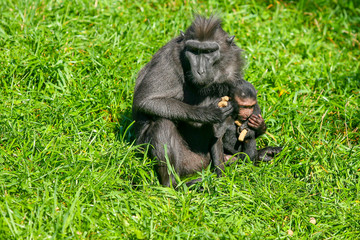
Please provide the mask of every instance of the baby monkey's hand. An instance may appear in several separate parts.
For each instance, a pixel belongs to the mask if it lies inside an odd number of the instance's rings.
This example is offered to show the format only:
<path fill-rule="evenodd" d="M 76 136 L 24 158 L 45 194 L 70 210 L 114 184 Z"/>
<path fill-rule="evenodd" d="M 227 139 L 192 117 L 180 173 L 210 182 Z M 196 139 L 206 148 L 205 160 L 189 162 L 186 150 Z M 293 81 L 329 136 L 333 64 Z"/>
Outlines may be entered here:
<path fill-rule="evenodd" d="M 255 115 L 253 114 L 248 120 L 248 126 L 252 128 L 254 130 L 259 134 L 262 134 L 266 132 L 266 128 L 267 128 L 264 120 L 260 114 L 259 115 Z"/>

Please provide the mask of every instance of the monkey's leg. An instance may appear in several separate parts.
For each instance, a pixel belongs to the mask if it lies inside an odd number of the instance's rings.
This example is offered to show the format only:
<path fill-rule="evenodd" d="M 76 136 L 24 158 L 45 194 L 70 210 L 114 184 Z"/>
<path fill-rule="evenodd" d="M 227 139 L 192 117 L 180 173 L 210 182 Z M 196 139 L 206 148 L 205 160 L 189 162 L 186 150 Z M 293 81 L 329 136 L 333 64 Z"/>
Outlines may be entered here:
<path fill-rule="evenodd" d="M 223 154 L 224 156 L 224 160 L 226 165 L 229 166 L 234 163 L 235 163 L 239 160 L 245 160 L 247 156 L 256 166 L 257 155 L 258 153 L 256 149 L 256 142 L 255 138 L 250 138 L 243 141 L 245 142 L 240 143 L 236 150 L 239 152 L 232 152 Z"/>
<path fill-rule="evenodd" d="M 156 158 L 158 162 L 157 171 L 159 178 L 161 184 L 167 186 L 176 186 L 175 177 L 170 172 L 167 163 L 167 159 L 178 176 L 183 176 L 197 172 L 208 165 L 209 161 L 197 154 L 191 151 L 182 137 L 179 133 L 177 128 L 172 121 L 165 119 L 159 119 L 151 124 L 146 132 L 146 133 L 150 140 L 152 147 L 150 151 L 151 157 Z"/>
<path fill-rule="evenodd" d="M 202 178 L 198 178 L 193 180 L 192 180 L 186 183 L 186 184 L 188 187 L 198 182 L 201 182 L 202 180 Z"/>
<path fill-rule="evenodd" d="M 233 164 L 234 163 L 236 163 L 239 159 L 243 159 L 242 158 L 238 156 L 243 156 L 245 159 L 245 155 L 244 154 L 236 155 L 236 156 L 229 154 L 224 154 L 224 159 L 226 166 L 229 166 Z"/>
<path fill-rule="evenodd" d="M 216 143 L 212 146 L 211 151 L 211 160 L 213 165 L 215 169 L 215 173 L 217 174 L 217 177 L 221 177 L 224 170 L 225 162 L 225 155 L 223 151 L 223 146 L 221 138 L 216 141 Z M 202 178 L 197 178 L 186 183 L 186 184 L 188 187 L 198 182 L 202 182 Z M 202 190 L 204 189 L 199 189 Z"/>
<path fill-rule="evenodd" d="M 256 142 L 255 138 L 249 138 L 244 141 L 243 148 L 243 152 L 247 154 L 250 159 L 250 160 L 254 162 L 256 160 L 257 156 Z M 244 160 L 245 157 L 243 153 L 242 156 L 239 157 L 242 157 Z"/>
<path fill-rule="evenodd" d="M 211 146 L 210 153 L 210 155 L 211 161 L 215 169 L 215 171 L 217 175 L 217 178 L 221 176 L 223 171 L 224 171 L 225 160 L 224 153 L 224 149 L 222 139 L 222 135 L 225 133 L 221 133 L 219 127 L 215 127 L 216 131 L 215 132 L 220 135 L 219 136 L 218 138 L 215 137 Z M 202 181 L 202 178 L 197 178 L 186 183 L 187 186 L 190 186 L 198 182 Z M 198 163 L 202 161 L 202 168 L 206 167 L 207 164 L 208 166 L 208 161 L 201 159 L 203 160 L 197 160 Z M 198 168 L 199 166 L 195 167 Z M 206 165 L 203 164 L 206 163 Z"/>
<path fill-rule="evenodd" d="M 261 161 L 266 162 L 271 160 L 278 154 L 282 151 L 282 147 L 265 147 L 265 148 L 258 150 L 258 160 Z"/>
<path fill-rule="evenodd" d="M 248 138 L 238 146 L 238 149 L 236 150 L 240 151 L 236 153 L 232 152 L 232 155 L 228 154 L 224 154 L 224 159 L 227 166 L 228 164 L 228 166 L 238 161 L 239 160 L 245 160 L 247 156 L 256 166 L 257 155 L 258 153 L 256 149 L 256 142 L 255 138 Z"/>
<path fill-rule="evenodd" d="M 216 139 L 214 144 L 212 145 L 211 150 L 211 156 L 212 162 L 215 168 L 215 171 L 218 177 L 220 177 L 221 176 L 223 171 L 224 171 L 224 161 L 225 163 L 224 155 L 224 151 L 223 147 L 222 138 L 217 138 L 219 139 Z"/>

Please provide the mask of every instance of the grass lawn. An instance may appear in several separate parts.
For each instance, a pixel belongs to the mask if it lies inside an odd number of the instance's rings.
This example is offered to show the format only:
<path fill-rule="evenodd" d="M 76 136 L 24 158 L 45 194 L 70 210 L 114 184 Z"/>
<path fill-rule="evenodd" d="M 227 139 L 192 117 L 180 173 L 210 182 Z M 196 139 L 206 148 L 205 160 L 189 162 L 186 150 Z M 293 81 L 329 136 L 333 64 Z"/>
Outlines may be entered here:
<path fill-rule="evenodd" d="M 356 1 L 327 0 L 275 1 L 146 1 L 76 0 L 72 1 L 56 0 L 15 1 L 1 0 L 0 8 L 0 239 L 244 239 L 358 239 L 360 233 L 360 3 Z M 258 146 L 284 146 L 284 151 L 273 161 L 255 167 L 248 161 L 226 168 L 225 177 L 217 178 L 209 168 L 200 173 L 205 180 L 191 189 L 184 187 L 177 190 L 160 186 L 153 168 L 154 161 L 142 156 L 142 149 L 134 144 L 131 111 L 133 91 L 137 74 L 159 48 L 189 26 L 194 12 L 206 15 L 217 13 L 223 20 L 223 29 L 236 36 L 235 41 L 244 51 L 247 61 L 245 76 L 259 91 L 259 102 L 269 131 L 275 138 L 265 135 L 258 139 Z M 199 187 L 204 187 L 203 193 L 195 190 Z"/>

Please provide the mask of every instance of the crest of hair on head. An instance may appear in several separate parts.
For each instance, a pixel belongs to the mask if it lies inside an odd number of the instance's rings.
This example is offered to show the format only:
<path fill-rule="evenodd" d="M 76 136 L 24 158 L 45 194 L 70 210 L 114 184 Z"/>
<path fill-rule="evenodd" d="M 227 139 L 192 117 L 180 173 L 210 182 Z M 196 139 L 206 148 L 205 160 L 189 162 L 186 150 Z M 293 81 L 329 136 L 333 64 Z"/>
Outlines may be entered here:
<path fill-rule="evenodd" d="M 217 38 L 216 34 L 218 29 L 223 34 L 224 32 L 221 27 L 221 20 L 218 18 L 214 16 L 210 16 L 208 19 L 202 16 L 198 15 L 197 15 L 191 26 L 187 29 L 186 34 L 187 39 L 196 39 L 200 41 L 215 39 Z"/>

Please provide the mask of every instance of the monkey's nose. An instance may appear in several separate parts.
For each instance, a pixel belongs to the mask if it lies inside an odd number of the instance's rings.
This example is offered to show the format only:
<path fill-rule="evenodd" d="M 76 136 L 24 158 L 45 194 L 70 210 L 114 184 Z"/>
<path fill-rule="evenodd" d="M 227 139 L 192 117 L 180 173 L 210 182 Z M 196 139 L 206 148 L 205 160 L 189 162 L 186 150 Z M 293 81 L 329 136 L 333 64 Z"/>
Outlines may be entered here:
<path fill-rule="evenodd" d="M 198 70 L 197 72 L 200 76 L 204 74 L 206 72 L 203 70 Z"/>

